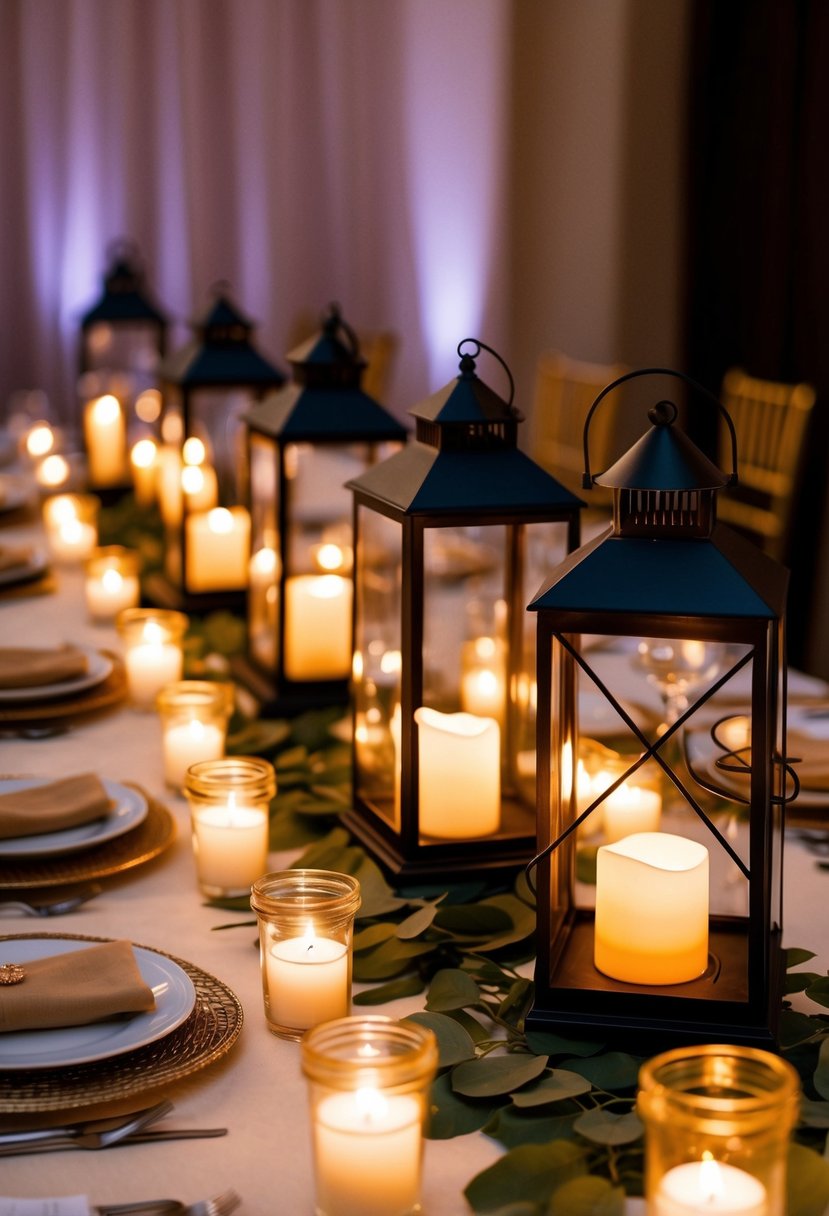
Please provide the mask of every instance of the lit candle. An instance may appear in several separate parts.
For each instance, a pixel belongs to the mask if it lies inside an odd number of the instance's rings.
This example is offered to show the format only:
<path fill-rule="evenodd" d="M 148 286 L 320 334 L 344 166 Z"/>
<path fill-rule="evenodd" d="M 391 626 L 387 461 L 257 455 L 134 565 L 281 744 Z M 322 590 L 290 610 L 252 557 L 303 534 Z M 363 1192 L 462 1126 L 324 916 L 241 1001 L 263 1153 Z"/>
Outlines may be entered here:
<path fill-rule="evenodd" d="M 138 605 L 140 597 L 140 588 L 137 576 L 123 573 L 113 566 L 107 566 L 99 572 L 88 572 L 85 581 L 85 595 L 88 613 L 95 621 L 112 621 L 121 610 Z"/>
<path fill-rule="evenodd" d="M 715 1161 L 710 1153 L 705 1153 L 701 1161 L 684 1163 L 669 1170 L 660 1180 L 655 1200 L 654 1216 L 730 1216 L 768 1216 L 767 1192 L 762 1183 L 752 1175 L 727 1163 Z"/>
<path fill-rule="evenodd" d="M 188 511 L 209 511 L 216 507 L 218 500 L 218 479 L 214 468 L 209 465 L 185 465 L 180 472 L 181 485 Z"/>
<path fill-rule="evenodd" d="M 165 727 L 163 734 L 163 750 L 165 781 L 174 788 L 182 788 L 188 767 L 200 761 L 216 759 L 224 756 L 225 732 L 219 725 L 194 718 L 186 722 L 173 723 Z"/>
<path fill-rule="evenodd" d="M 250 515 L 244 507 L 216 508 L 207 512 L 188 515 L 186 521 L 186 585 L 191 592 L 205 592 L 217 590 L 241 590 L 247 586 L 247 578 L 250 536 Z"/>
<path fill-rule="evenodd" d="M 92 486 L 115 486 L 124 480 L 126 472 L 126 425 L 120 402 L 111 394 L 107 394 L 87 403 L 84 412 L 84 430 L 89 469 L 89 478 Z"/>
<path fill-rule="evenodd" d="M 277 939 L 266 952 L 265 959 L 269 1012 L 270 1018 L 280 1026 L 298 1030 L 305 1030 L 322 1022 L 348 1015 L 350 1008 L 350 975 L 347 943 L 315 935 L 311 926 L 304 937 Z"/>
<path fill-rule="evenodd" d="M 285 581 L 285 642 L 284 665 L 286 678 L 293 680 L 347 679 L 351 668 L 351 619 L 352 585 L 350 580 L 339 574 L 293 576 Z"/>
<path fill-rule="evenodd" d="M 54 489 L 66 485 L 72 472 L 71 467 L 67 459 L 59 454 L 54 453 L 45 457 L 37 466 L 35 474 L 38 484 L 45 489 Z"/>
<path fill-rule="evenodd" d="M 198 881 L 202 890 L 209 894 L 237 895 L 246 894 L 255 880 L 266 870 L 269 838 L 269 824 L 267 810 L 260 807 L 235 805 L 235 793 L 230 791 L 225 806 L 191 806 L 194 851 Z"/>
<path fill-rule="evenodd" d="M 170 444 L 165 444 L 158 450 L 156 462 L 155 491 L 162 520 L 166 528 L 174 528 L 180 525 L 182 517 L 181 454 L 178 448 Z"/>
<path fill-rule="evenodd" d="M 53 496 L 44 503 L 43 516 L 49 549 L 55 560 L 66 562 L 80 562 L 89 557 L 97 544 L 97 510 L 100 502 L 93 495 L 80 495 L 64 494 Z"/>
<path fill-rule="evenodd" d="M 148 706 L 153 704 L 156 696 L 165 685 L 181 679 L 183 665 L 182 647 L 179 639 L 173 639 L 160 623 L 148 618 L 139 628 L 126 634 L 127 646 L 125 661 L 129 688 L 132 699 L 137 705 Z"/>
<path fill-rule="evenodd" d="M 658 832 L 660 827 L 662 804 L 661 796 L 656 790 L 624 782 L 600 804 L 604 831 L 605 842 L 610 844 L 636 833 Z M 599 773 L 592 780 L 592 797 L 596 797 L 601 790 L 611 784 L 613 779 L 607 774 Z"/>
<path fill-rule="evenodd" d="M 597 858 L 594 959 L 596 968 L 612 978 L 635 984 L 664 985 L 683 983 L 698 977 L 705 971 L 708 959 L 708 924 L 709 908 L 708 849 L 696 841 L 661 832 L 638 833 L 599 848 Z"/>
<path fill-rule="evenodd" d="M 388 1216 L 414 1212 L 419 1206 L 421 1155 L 421 1110 L 419 1100 L 408 1094 L 385 1094 L 373 1088 L 363 1088 L 350 1092 L 333 1093 L 321 1099 L 315 1110 L 314 1140 L 317 1210 L 328 1216 Z"/>
<path fill-rule="evenodd" d="M 500 729 L 497 720 L 463 713 L 445 714 L 427 707 L 420 707 L 414 715 L 418 728 L 419 823 L 422 835 L 451 839 L 475 838 L 497 832 L 500 822 Z"/>
<path fill-rule="evenodd" d="M 481 636 L 463 647 L 460 697 L 462 709 L 469 713 L 496 718 L 499 722 L 503 722 L 506 702 L 506 681 L 504 648 L 495 638 Z"/>
<path fill-rule="evenodd" d="M 137 441 L 131 449 L 130 458 L 135 498 L 137 503 L 142 506 L 150 506 L 155 501 L 156 493 L 156 479 L 158 463 L 158 447 L 154 440 L 149 438 L 145 438 Z"/>
<path fill-rule="evenodd" d="M 46 422 L 38 422 L 31 427 L 25 438 L 25 445 L 26 453 L 34 460 L 39 460 L 52 451 L 55 445 L 55 435 L 50 425 Z"/>

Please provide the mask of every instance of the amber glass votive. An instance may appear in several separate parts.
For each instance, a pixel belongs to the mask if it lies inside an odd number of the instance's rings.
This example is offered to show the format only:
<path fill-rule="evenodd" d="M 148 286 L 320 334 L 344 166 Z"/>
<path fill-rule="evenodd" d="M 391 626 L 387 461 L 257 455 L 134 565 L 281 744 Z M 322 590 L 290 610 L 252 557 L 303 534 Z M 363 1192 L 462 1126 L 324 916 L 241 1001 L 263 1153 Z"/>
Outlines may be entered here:
<path fill-rule="evenodd" d="M 97 545 L 98 537 L 97 519 L 101 501 L 93 494 L 58 494 L 46 499 L 43 504 L 42 515 L 49 551 L 55 561 L 68 564 L 83 562 L 90 557 Z"/>
<path fill-rule="evenodd" d="M 404 1023 L 378 1016 L 344 1018 L 317 1026 L 304 1037 L 301 1048 L 303 1071 L 309 1083 L 317 1216 L 407 1216 L 420 1211 L 424 1123 L 428 1109 L 428 1093 L 439 1060 L 434 1032 L 414 1023 Z"/>
<path fill-rule="evenodd" d="M 184 786 L 191 813 L 192 839 L 198 885 L 203 893 L 211 897 L 236 897 L 249 894 L 252 884 L 266 871 L 269 842 L 269 805 L 276 792 L 276 780 L 273 766 L 266 760 L 256 757 L 238 756 L 198 762 L 187 769 Z"/>
<path fill-rule="evenodd" d="M 130 697 L 134 705 L 143 709 L 154 708 L 157 695 L 165 685 L 181 679 L 183 667 L 182 641 L 188 625 L 188 618 L 184 613 L 165 609 L 128 608 L 120 612 L 117 618 L 117 629 L 125 647 L 125 662 Z"/>
<path fill-rule="evenodd" d="M 158 695 L 156 703 L 161 721 L 165 780 L 172 789 L 183 789 L 188 768 L 201 761 L 220 759 L 224 756 L 228 720 L 233 708 L 233 686 L 225 682 L 185 680 L 166 685 Z"/>
<path fill-rule="evenodd" d="M 755 1048 L 710 1044 L 671 1050 L 648 1061 L 640 1070 L 637 1109 L 645 1124 L 646 1165 L 645 1188 L 648 1216 L 687 1216 L 706 1211 L 743 1216 L 784 1216 L 788 1141 L 798 1113 L 799 1079 L 792 1066 L 779 1057 Z"/>
<path fill-rule="evenodd" d="M 95 549 L 85 565 L 85 596 L 88 614 L 93 621 L 104 623 L 114 621 L 120 611 L 138 606 L 140 599 L 139 569 L 140 561 L 138 552 L 122 546 L 114 545 Z"/>
<path fill-rule="evenodd" d="M 257 914 L 260 939 L 260 959 L 265 1015 L 269 1030 L 283 1038 L 298 1039 L 314 1025 L 350 1014 L 351 994 L 353 922 L 361 901 L 359 881 L 350 875 L 311 869 L 296 869 L 262 875 L 253 886 L 250 905 Z"/>

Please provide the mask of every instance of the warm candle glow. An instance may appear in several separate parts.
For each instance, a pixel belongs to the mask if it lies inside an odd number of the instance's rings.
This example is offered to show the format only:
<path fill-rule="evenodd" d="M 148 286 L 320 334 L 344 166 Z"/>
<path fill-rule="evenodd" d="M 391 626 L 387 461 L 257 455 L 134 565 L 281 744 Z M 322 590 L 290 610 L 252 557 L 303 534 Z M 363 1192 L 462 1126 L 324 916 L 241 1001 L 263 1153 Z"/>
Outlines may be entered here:
<path fill-rule="evenodd" d="M 37 466 L 36 479 L 42 487 L 52 488 L 64 485 L 70 476 L 70 465 L 64 457 L 58 454 L 50 454 Z"/>
<path fill-rule="evenodd" d="M 84 431 L 89 470 L 89 478 L 92 485 L 105 487 L 118 484 L 126 474 L 126 425 L 120 402 L 113 394 L 106 394 L 87 403 L 84 412 Z"/>
<path fill-rule="evenodd" d="M 31 428 L 26 437 L 25 443 L 27 452 L 31 457 L 36 459 L 46 456 L 53 448 L 55 441 L 55 437 L 51 427 L 46 423 L 38 423 Z"/>
<path fill-rule="evenodd" d="M 669 1170 L 660 1181 L 655 1200 L 655 1216 L 752 1216 L 769 1216 L 766 1189 L 757 1178 L 743 1170 L 724 1162 L 717 1162 L 709 1151 L 704 1151 L 700 1161 L 684 1163 Z"/>
<path fill-rule="evenodd" d="M 265 957 L 265 977 L 267 985 L 269 1016 L 276 1024 L 287 1029 L 305 1030 L 322 1022 L 349 1015 L 350 1006 L 350 974 L 347 944 L 317 934 L 313 922 L 308 924 L 302 937 L 276 939 Z"/>
<path fill-rule="evenodd" d="M 165 685 L 181 679 L 183 665 L 182 646 L 178 635 L 174 638 L 157 620 L 149 619 L 140 623 L 131 621 L 123 634 L 126 642 L 125 662 L 130 694 L 134 704 L 144 707 L 153 705 L 157 695 Z"/>
<path fill-rule="evenodd" d="M 351 619 L 352 587 L 351 580 L 336 574 L 295 576 L 285 581 L 285 642 L 284 665 L 286 678 L 293 680 L 346 679 L 351 668 Z"/>
<path fill-rule="evenodd" d="M 191 592 L 204 592 L 218 590 L 242 590 L 247 586 L 250 527 L 250 514 L 242 507 L 216 508 L 207 512 L 188 515 L 186 522 L 186 585 Z"/>
<path fill-rule="evenodd" d="M 155 499 L 155 483 L 158 454 L 158 447 L 154 440 L 147 437 L 136 442 L 131 449 L 130 457 L 135 495 L 137 501 L 140 505 L 149 506 Z"/>
<path fill-rule="evenodd" d="M 193 829 L 193 843 L 199 886 L 207 892 L 240 893 L 249 891 L 251 885 L 267 868 L 269 825 L 267 808 L 237 805 L 235 791 L 229 791 L 225 805 L 191 806 Z"/>
<path fill-rule="evenodd" d="M 137 606 L 140 598 L 140 589 L 138 577 L 134 574 L 123 574 L 115 564 L 107 564 L 104 560 L 97 562 L 92 558 L 85 580 L 85 596 L 88 611 L 93 620 L 112 621 L 122 609 Z"/>
<path fill-rule="evenodd" d="M 605 843 L 612 843 L 635 833 L 658 832 L 661 820 L 662 800 L 660 794 L 655 790 L 625 781 L 614 790 L 601 804 Z M 597 774 L 592 783 L 592 793 L 595 798 L 602 788 L 606 788 L 612 781 L 608 774 Z M 601 777 L 605 778 L 603 787 L 597 785 Z"/>
<path fill-rule="evenodd" d="M 500 824 L 501 799 L 500 780 L 500 727 L 495 719 L 462 713 L 444 714 L 428 707 L 420 707 L 414 715 L 418 728 L 419 823 L 421 834 L 446 839 L 476 838 L 497 832 Z"/>
<path fill-rule="evenodd" d="M 154 423 L 159 417 L 161 412 L 162 398 L 160 391 L 156 389 L 146 389 L 140 393 L 135 403 L 135 414 L 143 423 Z"/>
<path fill-rule="evenodd" d="M 182 458 L 185 465 L 192 466 L 197 466 L 203 464 L 206 458 L 206 451 L 205 446 L 202 440 L 196 437 L 189 437 L 184 443 L 182 447 Z"/>

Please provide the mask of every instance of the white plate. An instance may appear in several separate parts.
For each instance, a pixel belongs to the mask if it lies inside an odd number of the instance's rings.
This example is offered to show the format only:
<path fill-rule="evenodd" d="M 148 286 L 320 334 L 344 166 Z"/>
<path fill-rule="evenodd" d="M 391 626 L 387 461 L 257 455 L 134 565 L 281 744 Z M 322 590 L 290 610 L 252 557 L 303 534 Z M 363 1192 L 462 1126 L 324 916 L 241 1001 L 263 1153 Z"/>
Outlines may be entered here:
<path fill-rule="evenodd" d="M 44 552 L 35 550 L 31 553 L 27 560 L 19 565 L 0 570 L 0 586 L 9 586 L 32 579 L 45 571 L 49 560 Z"/>
<path fill-rule="evenodd" d="M 34 494 L 34 484 L 30 479 L 12 474 L 2 474 L 0 478 L 0 512 L 12 511 L 28 503 Z"/>
<path fill-rule="evenodd" d="M 711 784 L 722 790 L 738 794 L 743 798 L 747 797 L 748 787 L 747 780 L 738 774 L 725 771 L 717 767 L 716 760 L 725 754 L 714 742 L 707 731 L 693 731 L 686 736 L 688 752 L 692 763 L 702 778 L 709 780 Z M 819 809 L 829 806 L 829 792 L 809 789 L 801 787 L 796 800 L 789 804 L 794 810 L 798 808 Z"/>
<path fill-rule="evenodd" d="M 104 1021 L 84 1026 L 0 1033 L 0 1070 L 17 1070 L 58 1067 L 82 1064 L 115 1056 L 146 1045 L 170 1033 L 188 1017 L 195 1004 L 195 990 L 191 980 L 179 965 L 164 956 L 142 947 L 133 946 L 135 957 L 143 979 L 153 990 L 156 1000 L 156 1009 L 129 1018 Z M 0 942 L 4 961 L 22 964 L 41 958 L 91 947 L 95 943 L 51 938 L 11 939 Z"/>
<path fill-rule="evenodd" d="M 23 688 L 10 688 L 0 689 L 0 702 L 41 701 L 74 694 L 92 687 L 104 681 L 113 670 L 113 660 L 93 647 L 80 645 L 76 647 L 87 655 L 88 669 L 84 675 L 56 683 Z"/>
<path fill-rule="evenodd" d="M 100 844 L 123 834 L 142 822 L 148 813 L 148 803 L 139 791 L 104 778 L 102 782 L 115 807 L 106 817 L 59 831 L 0 840 L 0 858 L 25 858 L 66 854 Z M 49 783 L 49 778 L 0 778 L 0 793 L 8 793 Z"/>

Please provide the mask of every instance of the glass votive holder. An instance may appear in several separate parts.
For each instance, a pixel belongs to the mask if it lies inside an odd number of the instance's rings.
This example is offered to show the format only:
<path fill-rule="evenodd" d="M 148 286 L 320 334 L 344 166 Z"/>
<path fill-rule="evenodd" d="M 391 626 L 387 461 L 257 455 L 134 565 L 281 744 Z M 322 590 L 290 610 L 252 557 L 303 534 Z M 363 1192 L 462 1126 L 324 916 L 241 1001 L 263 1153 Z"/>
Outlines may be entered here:
<path fill-rule="evenodd" d="M 429 1091 L 437 1066 L 438 1054 L 434 1033 L 425 1027 L 378 1016 L 344 1018 L 323 1024 L 309 1031 L 301 1045 L 302 1067 L 309 1084 L 317 1216 L 403 1216 L 420 1211 L 424 1123 L 428 1111 Z"/>
<path fill-rule="evenodd" d="M 250 907 L 256 912 L 259 926 L 260 960 L 265 1016 L 269 1030 L 283 1038 L 300 1039 L 306 1031 L 322 1022 L 348 1016 L 351 1004 L 353 922 L 361 901 L 359 881 L 350 875 L 311 869 L 295 869 L 261 875 L 253 885 Z"/>
<path fill-rule="evenodd" d="M 140 588 L 139 575 L 140 561 L 138 552 L 118 545 L 96 548 L 85 564 L 85 596 L 88 614 L 93 621 L 101 623 L 112 622 L 122 610 L 139 606 Z"/>
<path fill-rule="evenodd" d="M 224 757 L 228 720 L 233 708 L 233 685 L 224 682 L 186 680 L 166 685 L 158 695 L 156 702 L 161 720 L 165 782 L 173 789 L 183 790 L 187 771 L 191 766 L 202 761 L 215 760 Z"/>
<path fill-rule="evenodd" d="M 89 558 L 97 545 L 98 537 L 97 521 L 100 504 L 98 497 L 90 494 L 56 494 L 44 501 L 42 513 L 48 548 L 53 560 L 64 563 L 80 563 Z"/>
<path fill-rule="evenodd" d="M 186 771 L 184 788 L 190 806 L 192 834 L 197 880 L 200 890 L 209 897 L 236 897 L 249 894 L 252 884 L 266 871 L 269 842 L 269 805 L 276 792 L 275 770 L 269 761 L 251 755 L 199 761 Z"/>
<path fill-rule="evenodd" d="M 125 609 L 118 614 L 116 625 L 125 648 L 125 662 L 130 699 L 135 706 L 142 709 L 154 709 L 157 695 L 165 685 L 181 680 L 183 665 L 182 643 L 188 624 L 188 617 L 183 613 L 166 609 L 146 609 L 137 607 Z"/>
<path fill-rule="evenodd" d="M 799 1110 L 799 1080 L 793 1066 L 779 1057 L 755 1048 L 708 1044 L 674 1049 L 650 1059 L 640 1070 L 637 1109 L 645 1125 L 645 1190 L 648 1216 L 689 1216 L 704 1211 L 745 1216 L 784 1216 L 788 1141 Z"/>

